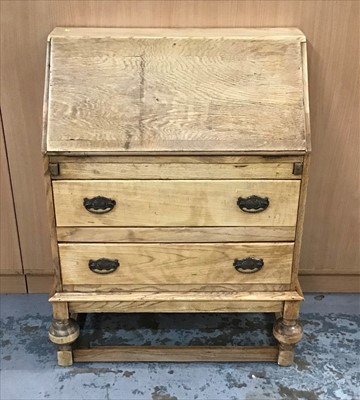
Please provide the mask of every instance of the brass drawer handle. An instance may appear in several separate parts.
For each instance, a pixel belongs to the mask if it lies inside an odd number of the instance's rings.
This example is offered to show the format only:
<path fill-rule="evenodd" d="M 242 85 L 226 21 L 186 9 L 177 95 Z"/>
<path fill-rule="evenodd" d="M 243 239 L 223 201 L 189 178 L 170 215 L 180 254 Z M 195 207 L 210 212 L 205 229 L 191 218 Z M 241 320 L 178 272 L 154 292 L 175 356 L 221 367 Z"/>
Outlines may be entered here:
<path fill-rule="evenodd" d="M 253 195 L 246 198 L 239 197 L 237 203 L 237 204 L 242 211 L 250 213 L 256 213 L 261 212 L 267 209 L 270 203 L 268 198 L 266 197 L 263 198 L 255 195 Z"/>
<path fill-rule="evenodd" d="M 94 213 L 106 213 L 110 211 L 115 207 L 116 203 L 116 201 L 102 196 L 97 196 L 95 197 L 90 199 L 88 198 L 84 198 L 83 204 L 87 211 Z"/>
<path fill-rule="evenodd" d="M 235 259 L 233 265 L 238 272 L 245 273 L 254 273 L 260 271 L 264 265 L 263 259 L 258 259 L 250 257 L 246 258 L 240 259 Z"/>
<path fill-rule="evenodd" d="M 113 259 L 101 258 L 100 259 L 94 260 L 89 260 L 89 268 L 92 272 L 100 274 L 108 274 L 114 272 L 120 265 L 120 264 L 117 259 L 111 260 Z"/>

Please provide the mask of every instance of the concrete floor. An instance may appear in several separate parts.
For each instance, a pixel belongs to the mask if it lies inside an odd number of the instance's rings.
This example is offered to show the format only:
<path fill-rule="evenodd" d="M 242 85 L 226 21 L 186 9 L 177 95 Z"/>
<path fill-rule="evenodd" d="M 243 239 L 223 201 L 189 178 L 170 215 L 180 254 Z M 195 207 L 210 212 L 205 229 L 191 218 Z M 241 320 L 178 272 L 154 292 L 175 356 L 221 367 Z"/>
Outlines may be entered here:
<path fill-rule="evenodd" d="M 51 310 L 45 295 L 1 295 L 1 329 L 0 333 L 1 351 L 0 400 L 40 399 L 69 400 L 81 399 L 154 400 L 180 400 L 184 399 L 215 400 L 278 400 L 286 399 L 325 400 L 340 399 L 353 400 L 360 399 L 359 385 L 360 377 L 359 295 L 319 294 L 308 294 L 301 310 L 305 333 L 302 341 L 297 348 L 294 367 L 283 368 L 271 363 L 109 363 L 77 364 L 68 368 L 57 367 L 54 348 L 47 338 L 47 328 L 51 320 Z M 149 344 L 156 343 L 165 345 L 178 344 L 244 344 L 251 345 L 273 343 L 271 335 L 272 315 L 239 314 L 191 315 L 142 314 L 138 315 L 90 315 L 83 330 L 82 342 L 96 344 Z M 263 324 L 268 328 L 264 333 Z"/>

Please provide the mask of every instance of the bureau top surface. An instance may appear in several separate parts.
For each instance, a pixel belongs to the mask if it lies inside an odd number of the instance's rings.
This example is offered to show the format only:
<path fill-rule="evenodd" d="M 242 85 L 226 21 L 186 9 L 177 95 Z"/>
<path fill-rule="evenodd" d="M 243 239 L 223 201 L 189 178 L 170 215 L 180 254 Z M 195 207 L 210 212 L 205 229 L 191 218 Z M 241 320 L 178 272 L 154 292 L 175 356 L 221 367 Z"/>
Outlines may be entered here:
<path fill-rule="evenodd" d="M 44 111 L 44 153 L 82 154 L 203 153 L 299 153 L 309 151 L 308 104 L 305 38 L 301 31 L 293 28 L 273 29 L 178 29 L 56 28 L 49 36 L 49 46 Z"/>

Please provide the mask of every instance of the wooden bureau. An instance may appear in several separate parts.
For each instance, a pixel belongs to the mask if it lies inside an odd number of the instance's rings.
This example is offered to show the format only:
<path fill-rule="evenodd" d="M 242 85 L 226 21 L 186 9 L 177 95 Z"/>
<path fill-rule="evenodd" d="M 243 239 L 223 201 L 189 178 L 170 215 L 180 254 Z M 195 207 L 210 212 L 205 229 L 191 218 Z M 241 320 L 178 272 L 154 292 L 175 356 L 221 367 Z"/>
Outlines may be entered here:
<path fill-rule="evenodd" d="M 54 320 L 49 330 L 50 340 L 58 345 L 58 363 L 65 366 L 76 361 L 276 361 L 281 365 L 291 365 L 295 345 L 302 337 L 302 327 L 298 320 L 300 303 L 303 297 L 298 281 L 298 270 L 309 163 L 310 137 L 307 80 L 306 42 L 303 33 L 296 29 L 176 29 L 56 28 L 49 36 L 45 91 L 43 148 L 52 242 L 55 283 L 50 299 L 53 306 Z M 267 312 L 278 313 L 273 332 L 280 346 L 167 347 L 131 346 L 81 348 L 71 348 L 80 334 L 76 314 L 98 312 Z"/>

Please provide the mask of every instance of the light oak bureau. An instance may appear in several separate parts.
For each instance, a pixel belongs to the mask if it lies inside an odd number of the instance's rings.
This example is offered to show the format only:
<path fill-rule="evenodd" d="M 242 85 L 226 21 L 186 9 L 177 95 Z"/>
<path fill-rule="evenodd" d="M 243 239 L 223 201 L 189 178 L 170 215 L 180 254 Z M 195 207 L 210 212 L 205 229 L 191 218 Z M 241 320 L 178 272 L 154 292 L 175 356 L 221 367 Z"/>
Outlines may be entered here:
<path fill-rule="evenodd" d="M 309 166 L 310 136 L 307 76 L 306 41 L 303 33 L 294 28 L 272 29 L 176 29 L 56 28 L 49 36 L 45 86 L 43 148 L 45 177 L 49 209 L 55 282 L 50 298 L 53 308 L 54 319 L 49 331 L 50 340 L 58 346 L 58 363 L 64 366 L 83 361 L 276 361 L 283 366 L 292 364 L 294 347 L 303 334 L 298 309 L 303 297 L 298 281 L 299 258 Z M 272 330 L 279 346 L 166 347 L 131 346 L 76 348 L 76 340 L 80 333 L 76 317 L 80 313 L 103 313 L 108 312 L 225 312 L 256 312 L 276 313 L 277 319 Z"/>

